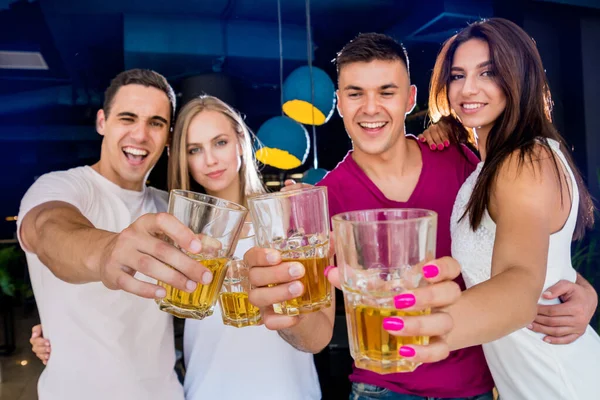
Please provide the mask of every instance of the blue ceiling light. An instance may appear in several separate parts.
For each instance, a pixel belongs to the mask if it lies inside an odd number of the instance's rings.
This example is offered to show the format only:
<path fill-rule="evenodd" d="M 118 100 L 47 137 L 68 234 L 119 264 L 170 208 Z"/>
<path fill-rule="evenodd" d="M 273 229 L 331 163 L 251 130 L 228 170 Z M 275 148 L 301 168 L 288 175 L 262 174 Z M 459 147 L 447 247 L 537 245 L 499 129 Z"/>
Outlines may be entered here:
<path fill-rule="evenodd" d="M 283 85 L 283 110 L 286 115 L 300 123 L 312 125 L 321 125 L 327 122 L 333 113 L 335 102 L 335 90 L 334 85 L 327 73 L 316 67 L 304 66 L 296 69 L 288 76 Z M 314 95 L 310 92 L 314 89 Z"/>
<path fill-rule="evenodd" d="M 255 154 L 257 160 L 264 164 L 285 170 L 297 168 L 305 162 L 308 155 L 310 142 L 308 134 L 304 127 L 290 118 L 282 116 L 278 116 L 268 120 L 258 129 L 257 136 L 259 147 Z"/>
<path fill-rule="evenodd" d="M 305 172 L 303 178 L 302 177 L 302 182 L 307 184 L 314 185 L 321 181 L 325 176 L 328 172 L 328 171 L 322 168 L 311 168 Z"/>

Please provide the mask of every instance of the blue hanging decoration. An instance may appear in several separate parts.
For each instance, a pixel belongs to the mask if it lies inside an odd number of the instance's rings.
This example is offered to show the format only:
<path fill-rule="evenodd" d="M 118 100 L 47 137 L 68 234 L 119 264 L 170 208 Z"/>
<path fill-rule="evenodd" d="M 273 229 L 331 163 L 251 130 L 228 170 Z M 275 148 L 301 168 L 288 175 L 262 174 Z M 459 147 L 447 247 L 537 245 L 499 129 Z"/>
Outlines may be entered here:
<path fill-rule="evenodd" d="M 268 120 L 261 126 L 256 135 L 258 140 L 258 148 L 255 153 L 256 159 L 266 165 L 285 170 L 293 169 L 299 167 L 306 161 L 309 152 L 310 142 L 308 133 L 304 127 L 290 118 L 283 116 L 278 116 Z"/>
<path fill-rule="evenodd" d="M 283 104 L 282 109 L 286 115 L 300 123 L 317 126 L 322 125 L 328 121 L 333 113 L 335 106 L 335 88 L 333 83 L 329 76 L 320 68 L 309 66 L 302 66 L 293 71 L 287 78 L 283 85 Z M 311 92 L 314 88 L 314 94 Z"/>

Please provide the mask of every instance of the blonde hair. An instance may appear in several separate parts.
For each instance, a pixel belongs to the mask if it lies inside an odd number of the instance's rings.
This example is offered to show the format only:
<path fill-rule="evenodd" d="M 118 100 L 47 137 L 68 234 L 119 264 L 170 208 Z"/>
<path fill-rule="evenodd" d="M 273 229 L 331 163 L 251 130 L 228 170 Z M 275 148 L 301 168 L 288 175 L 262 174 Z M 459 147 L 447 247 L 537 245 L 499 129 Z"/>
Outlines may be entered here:
<path fill-rule="evenodd" d="M 242 116 L 229 105 L 214 96 L 202 95 L 191 100 L 181 109 L 176 120 L 170 146 L 170 155 L 168 163 L 168 184 L 169 190 L 175 189 L 194 190 L 205 192 L 204 188 L 197 184 L 190 175 L 188 167 L 187 140 L 187 133 L 192 120 L 195 116 L 204 111 L 213 111 L 221 113 L 231 121 L 233 129 L 237 134 L 242 151 L 241 160 L 241 166 L 239 171 L 240 181 L 240 196 L 245 207 L 249 196 L 266 192 L 259 174 L 254 156 L 252 141 L 253 134 L 243 120 Z"/>

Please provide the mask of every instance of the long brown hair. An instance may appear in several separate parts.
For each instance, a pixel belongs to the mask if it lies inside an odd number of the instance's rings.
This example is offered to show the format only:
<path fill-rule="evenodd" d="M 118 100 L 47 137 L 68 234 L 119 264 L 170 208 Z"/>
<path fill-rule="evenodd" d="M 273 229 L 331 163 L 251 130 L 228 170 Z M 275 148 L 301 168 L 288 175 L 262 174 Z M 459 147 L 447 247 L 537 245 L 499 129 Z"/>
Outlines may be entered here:
<path fill-rule="evenodd" d="M 489 204 L 491 189 L 500 168 L 513 153 L 518 152 L 520 167 L 526 159 L 533 161 L 536 143 L 541 143 L 549 149 L 548 139 L 553 139 L 559 142 L 563 153 L 575 177 L 580 196 L 578 217 L 574 238 L 584 237 L 585 229 L 592 226 L 594 217 L 594 206 L 591 197 L 575 164 L 564 140 L 552 124 L 551 113 L 553 103 L 542 61 L 534 41 L 525 31 L 511 21 L 499 18 L 494 18 L 474 23 L 446 41 L 437 57 L 431 81 L 429 99 L 429 113 L 433 122 L 442 118 L 458 128 L 453 130 L 451 139 L 459 143 L 465 143 L 472 140 L 472 131 L 457 123 L 459 119 L 449 105 L 448 92 L 451 76 L 451 68 L 456 50 L 462 44 L 471 39 L 483 40 L 488 44 L 492 71 L 497 84 L 506 95 L 506 106 L 489 133 L 486 144 L 486 160 L 475 186 L 464 216 L 468 215 L 472 229 L 476 229 L 481 222 L 482 217 Z M 549 151 L 553 159 L 556 173 L 562 190 L 561 171 L 553 151 Z"/>
<path fill-rule="evenodd" d="M 205 189 L 198 184 L 189 173 L 187 147 L 187 133 L 192 120 L 195 116 L 206 110 L 220 112 L 229 119 L 235 132 L 242 150 L 241 165 L 239 172 L 240 180 L 240 198 L 245 206 L 247 197 L 254 194 L 260 194 L 266 191 L 259 175 L 252 147 L 252 133 L 243 120 L 242 116 L 226 103 L 214 96 L 204 95 L 190 100 L 180 111 L 177 117 L 169 150 L 168 173 L 168 182 L 169 190 L 175 189 L 192 190 L 205 193 Z"/>

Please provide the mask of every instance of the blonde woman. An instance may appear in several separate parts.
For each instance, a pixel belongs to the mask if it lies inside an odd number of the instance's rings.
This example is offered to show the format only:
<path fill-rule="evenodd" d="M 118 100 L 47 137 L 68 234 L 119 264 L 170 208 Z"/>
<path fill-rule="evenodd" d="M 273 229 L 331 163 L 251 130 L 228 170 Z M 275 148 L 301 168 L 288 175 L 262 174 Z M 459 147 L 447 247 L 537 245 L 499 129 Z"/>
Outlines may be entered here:
<path fill-rule="evenodd" d="M 184 384 L 186 399 L 194 400 L 202 398 L 243 399 L 320 399 L 320 389 L 312 355 L 298 351 L 273 332 L 261 326 L 240 329 L 223 325 L 218 306 L 213 316 L 204 320 L 186 320 L 184 332 L 184 359 L 186 366 L 186 375 Z M 244 205 L 248 196 L 265 191 L 258 173 L 252 149 L 251 135 L 241 116 L 228 105 L 215 97 L 204 96 L 192 100 L 182 108 L 176 122 L 170 149 L 169 168 L 169 187 L 198 191 Z M 242 258 L 245 251 L 255 244 L 252 237 L 240 240 L 235 255 Z"/>

